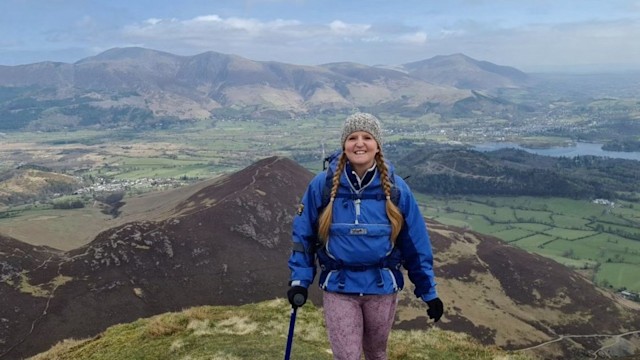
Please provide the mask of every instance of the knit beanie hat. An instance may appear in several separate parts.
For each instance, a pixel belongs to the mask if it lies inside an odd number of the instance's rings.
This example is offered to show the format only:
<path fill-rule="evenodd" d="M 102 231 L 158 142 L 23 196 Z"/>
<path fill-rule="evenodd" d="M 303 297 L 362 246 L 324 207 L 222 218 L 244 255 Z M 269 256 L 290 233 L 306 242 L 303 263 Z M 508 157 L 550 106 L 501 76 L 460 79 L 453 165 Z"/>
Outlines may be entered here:
<path fill-rule="evenodd" d="M 341 139 L 341 143 L 343 147 L 346 140 L 351 133 L 358 131 L 364 131 L 372 135 L 380 148 L 382 144 L 381 128 L 379 120 L 372 114 L 358 112 L 347 117 L 344 124 Z"/>

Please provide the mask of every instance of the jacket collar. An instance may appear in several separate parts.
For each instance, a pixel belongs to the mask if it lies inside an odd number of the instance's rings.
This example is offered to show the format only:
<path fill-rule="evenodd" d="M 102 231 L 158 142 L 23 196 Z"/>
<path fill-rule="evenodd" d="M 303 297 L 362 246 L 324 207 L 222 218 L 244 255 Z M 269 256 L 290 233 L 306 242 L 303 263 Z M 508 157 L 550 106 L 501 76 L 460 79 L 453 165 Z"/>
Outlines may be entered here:
<path fill-rule="evenodd" d="M 370 184 L 374 178 L 377 172 L 377 168 L 375 162 L 373 166 L 366 171 L 362 178 L 354 171 L 349 161 L 346 162 L 345 169 L 345 173 L 352 187 L 357 191 L 361 190 Z"/>
<path fill-rule="evenodd" d="M 332 173 L 336 172 L 338 160 L 343 151 L 340 148 L 330 155 L 326 160 L 328 163 L 328 168 Z M 394 181 L 394 166 L 389 162 L 385 160 L 386 167 L 387 167 L 390 178 Z M 370 181 L 369 184 L 379 182 L 379 180 L 375 181 L 381 177 L 377 176 L 373 176 L 373 181 Z M 351 187 L 348 183 L 352 181 L 341 180 L 346 186 Z M 341 177 L 342 180 L 346 177 Z M 375 174 L 379 173 L 377 170 Z"/>

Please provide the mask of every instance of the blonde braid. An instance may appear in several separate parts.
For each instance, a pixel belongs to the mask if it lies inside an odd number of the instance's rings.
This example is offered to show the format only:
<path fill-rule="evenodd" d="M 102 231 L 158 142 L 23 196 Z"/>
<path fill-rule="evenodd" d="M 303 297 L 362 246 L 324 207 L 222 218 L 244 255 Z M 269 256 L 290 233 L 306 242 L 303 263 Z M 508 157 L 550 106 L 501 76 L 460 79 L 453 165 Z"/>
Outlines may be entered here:
<path fill-rule="evenodd" d="M 343 170 L 346 163 L 347 158 L 343 151 L 341 155 L 332 179 L 332 186 L 330 194 L 330 199 L 328 204 L 323 211 L 319 217 L 318 224 L 318 236 L 322 243 L 326 244 L 329 234 L 329 230 L 331 225 L 332 219 L 332 215 L 333 205 L 338 189 L 340 181 L 341 174 Z"/>
<path fill-rule="evenodd" d="M 376 162 L 379 169 L 384 192 L 386 196 L 386 210 L 387 216 L 391 223 L 392 228 L 391 241 L 394 245 L 404 223 L 404 217 L 400 211 L 391 199 L 392 184 L 389 178 L 389 173 L 381 151 L 376 154 Z"/>

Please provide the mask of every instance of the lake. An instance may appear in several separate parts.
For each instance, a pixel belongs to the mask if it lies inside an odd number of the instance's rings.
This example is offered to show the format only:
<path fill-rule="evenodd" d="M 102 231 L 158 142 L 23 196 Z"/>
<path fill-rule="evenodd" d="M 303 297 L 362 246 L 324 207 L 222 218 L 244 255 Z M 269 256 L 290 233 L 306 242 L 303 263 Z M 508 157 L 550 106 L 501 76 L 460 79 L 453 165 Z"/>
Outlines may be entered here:
<path fill-rule="evenodd" d="M 571 157 L 587 155 L 599 156 L 613 158 L 627 159 L 640 161 L 640 152 L 623 152 L 602 150 L 602 144 L 592 143 L 577 142 L 575 146 L 569 147 L 558 147 L 539 149 L 523 147 L 515 143 L 505 142 L 490 142 L 473 145 L 473 150 L 481 151 L 483 152 L 496 150 L 504 148 L 514 148 L 541 155 L 559 157 Z"/>

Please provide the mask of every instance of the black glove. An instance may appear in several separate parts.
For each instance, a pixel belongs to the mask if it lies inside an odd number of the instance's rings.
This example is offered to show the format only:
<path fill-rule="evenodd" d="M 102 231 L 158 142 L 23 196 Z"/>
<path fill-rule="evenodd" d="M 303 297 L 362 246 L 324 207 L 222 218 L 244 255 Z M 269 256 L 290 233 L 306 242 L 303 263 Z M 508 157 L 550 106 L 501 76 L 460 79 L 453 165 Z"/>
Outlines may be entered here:
<path fill-rule="evenodd" d="M 443 302 L 438 298 L 437 298 L 427 301 L 428 308 L 427 313 L 430 319 L 434 319 L 434 322 L 437 322 L 442 316 L 444 311 Z"/>
<path fill-rule="evenodd" d="M 292 286 L 287 292 L 288 299 L 291 305 L 295 308 L 302 306 L 306 301 L 308 296 L 308 292 L 307 288 L 300 286 Z"/>

